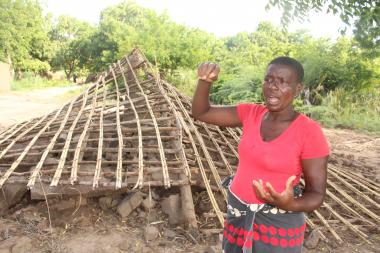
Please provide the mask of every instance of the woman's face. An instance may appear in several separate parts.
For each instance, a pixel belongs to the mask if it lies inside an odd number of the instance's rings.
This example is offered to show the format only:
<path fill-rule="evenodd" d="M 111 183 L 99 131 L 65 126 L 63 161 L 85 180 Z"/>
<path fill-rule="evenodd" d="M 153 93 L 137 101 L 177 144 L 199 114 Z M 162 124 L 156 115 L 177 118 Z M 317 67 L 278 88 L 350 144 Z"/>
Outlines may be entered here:
<path fill-rule="evenodd" d="M 294 97 L 298 95 L 302 87 L 301 83 L 298 82 L 296 73 L 293 68 L 286 65 L 276 64 L 271 64 L 267 68 L 263 83 L 263 93 L 266 105 L 269 111 L 280 112 L 285 110 L 292 109 L 292 104 Z"/>

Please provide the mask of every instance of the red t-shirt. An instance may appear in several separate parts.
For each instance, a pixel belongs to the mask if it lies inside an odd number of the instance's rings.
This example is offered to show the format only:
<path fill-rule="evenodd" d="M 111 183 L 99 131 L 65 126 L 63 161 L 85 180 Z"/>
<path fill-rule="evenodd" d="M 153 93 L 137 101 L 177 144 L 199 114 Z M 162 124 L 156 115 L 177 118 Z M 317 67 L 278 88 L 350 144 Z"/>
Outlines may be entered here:
<path fill-rule="evenodd" d="M 238 104 L 237 109 L 238 115 L 243 126 L 243 133 L 238 147 L 239 159 L 239 163 L 236 174 L 231 185 L 231 191 L 242 200 L 248 203 L 264 203 L 257 198 L 251 181 L 261 179 L 263 183 L 270 182 L 277 192 L 281 192 L 285 189 L 285 185 L 288 178 L 293 175 L 298 176 L 293 184 L 298 184 L 302 173 L 301 160 L 329 156 L 329 146 L 319 124 L 305 115 L 301 114 L 284 130 L 282 134 L 273 140 L 268 142 L 262 140 L 260 132 L 260 128 L 263 117 L 267 111 L 265 106 L 254 104 Z"/>

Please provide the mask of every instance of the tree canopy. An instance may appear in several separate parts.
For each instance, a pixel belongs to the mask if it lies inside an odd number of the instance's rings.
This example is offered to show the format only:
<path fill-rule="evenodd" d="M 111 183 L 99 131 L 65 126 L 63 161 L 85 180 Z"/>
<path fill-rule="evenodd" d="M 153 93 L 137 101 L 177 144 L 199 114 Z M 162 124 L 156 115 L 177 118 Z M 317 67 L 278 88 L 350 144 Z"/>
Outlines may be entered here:
<path fill-rule="evenodd" d="M 270 0 L 266 8 L 278 7 L 283 10 L 282 22 L 285 26 L 292 20 L 296 18 L 304 20 L 312 9 L 318 12 L 326 11 L 328 13 L 332 13 L 339 16 L 343 22 L 349 26 L 352 26 L 355 37 L 362 47 L 369 49 L 374 48 L 376 49 L 376 53 L 380 53 L 380 1 L 368 0 L 348 0 L 344 1 L 328 0 Z"/>
<path fill-rule="evenodd" d="M 15 69 L 37 71 L 37 72 L 46 70 L 50 68 L 49 64 L 46 62 L 49 57 L 49 42 L 44 19 L 42 15 L 42 8 L 38 2 L 29 0 L 0 0 L 0 59 L 12 63 Z"/>
<path fill-rule="evenodd" d="M 268 22 L 261 22 L 255 31 L 239 33 L 233 36 L 218 38 L 204 31 L 173 22 L 166 13 L 158 14 L 131 1 L 127 1 L 103 10 L 98 25 L 93 25 L 69 16 L 54 17 L 50 14 L 44 16 L 39 0 L 0 0 L 0 60 L 11 63 L 16 73 L 30 72 L 34 75 L 48 75 L 49 70 L 64 72 L 68 80 L 76 81 L 77 76 L 86 77 L 91 73 L 96 73 L 107 69 L 110 64 L 118 60 L 136 46 L 140 47 L 150 61 L 157 64 L 162 75 L 186 94 L 192 95 L 196 80 L 196 68 L 203 61 L 217 61 L 221 66 L 221 73 L 218 81 L 212 87 L 211 97 L 214 103 L 232 104 L 244 101 L 255 102 L 262 102 L 262 79 L 268 63 L 274 58 L 280 56 L 290 56 L 300 61 L 305 69 L 304 87 L 306 93 L 300 97 L 313 105 L 313 109 L 306 109 L 324 123 L 335 119 L 367 129 L 377 129 L 363 123 L 363 118 L 380 125 L 379 118 L 380 59 L 379 44 L 379 2 L 366 0 L 355 1 L 315 0 L 270 0 L 268 7 L 279 6 L 284 10 L 283 23 L 289 23 L 294 17 L 305 18 L 310 10 L 327 11 L 340 15 L 343 21 L 354 28 L 355 38 L 341 37 L 334 41 L 326 38 L 314 38 L 304 30 L 289 32 Z M 302 106 L 302 100 L 298 99 L 295 106 Z"/>

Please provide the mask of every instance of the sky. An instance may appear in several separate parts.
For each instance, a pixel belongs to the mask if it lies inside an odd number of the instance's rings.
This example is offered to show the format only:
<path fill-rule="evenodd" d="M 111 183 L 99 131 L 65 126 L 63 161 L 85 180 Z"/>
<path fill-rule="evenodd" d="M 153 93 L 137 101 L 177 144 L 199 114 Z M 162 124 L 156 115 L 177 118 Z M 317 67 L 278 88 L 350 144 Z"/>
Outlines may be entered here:
<path fill-rule="evenodd" d="M 266 0 L 172 0 L 134 0 L 138 5 L 155 10 L 159 14 L 166 11 L 173 21 L 192 27 L 201 29 L 214 34 L 219 37 L 230 36 L 235 35 L 239 32 L 252 32 L 256 30 L 258 24 L 263 21 L 269 21 L 274 24 L 280 25 L 281 11 L 277 9 L 265 10 Z M 44 0 L 43 5 L 45 10 L 52 13 L 56 17 L 63 14 L 69 15 L 94 24 L 98 23 L 101 11 L 110 6 L 123 2 L 122 0 Z M 345 26 L 339 17 L 322 13 L 311 13 L 309 19 L 302 23 L 292 22 L 289 26 L 288 30 L 293 31 L 300 29 L 307 29 L 315 37 L 329 37 L 334 39 L 340 35 L 339 30 Z"/>

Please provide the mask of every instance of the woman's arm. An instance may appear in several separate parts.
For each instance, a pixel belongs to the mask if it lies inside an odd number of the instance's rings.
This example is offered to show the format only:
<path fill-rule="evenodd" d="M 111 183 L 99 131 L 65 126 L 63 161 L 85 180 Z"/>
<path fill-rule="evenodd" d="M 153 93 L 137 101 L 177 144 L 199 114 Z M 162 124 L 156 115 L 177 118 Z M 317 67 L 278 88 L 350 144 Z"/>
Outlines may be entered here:
<path fill-rule="evenodd" d="M 217 80 L 219 72 L 219 65 L 212 63 L 202 63 L 198 69 L 198 83 L 194 95 L 192 103 L 192 116 L 196 119 L 208 123 L 220 126 L 225 126 L 234 127 L 241 126 L 241 123 L 237 113 L 236 106 L 214 106 L 210 105 L 209 98 L 209 91 L 213 81 Z"/>
<path fill-rule="evenodd" d="M 302 160 L 302 164 L 303 172 L 305 183 L 305 189 L 302 197 L 296 199 L 293 209 L 295 211 L 299 211 L 310 212 L 320 207 L 324 200 L 326 191 L 327 177 L 327 163 L 328 157 L 322 157 L 324 158 L 308 159 Z"/>
<path fill-rule="evenodd" d="M 266 183 L 268 191 L 265 191 L 262 182 L 253 182 L 258 197 L 262 199 L 266 202 L 274 205 L 284 210 L 291 211 L 310 212 L 318 208 L 322 205 L 325 196 L 327 176 L 327 162 L 328 156 L 320 158 L 302 160 L 302 165 L 305 182 L 305 190 L 302 196 L 298 198 L 294 198 L 293 191 L 293 183 L 295 176 L 290 177 L 287 182 L 285 190 L 281 193 L 276 192 L 269 182 Z"/>

